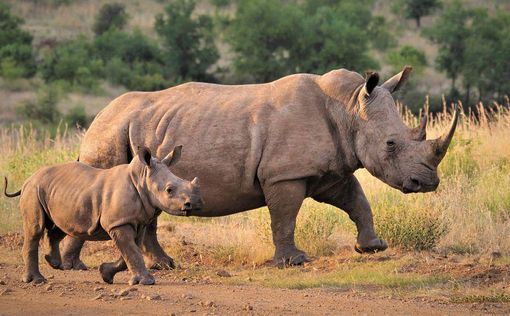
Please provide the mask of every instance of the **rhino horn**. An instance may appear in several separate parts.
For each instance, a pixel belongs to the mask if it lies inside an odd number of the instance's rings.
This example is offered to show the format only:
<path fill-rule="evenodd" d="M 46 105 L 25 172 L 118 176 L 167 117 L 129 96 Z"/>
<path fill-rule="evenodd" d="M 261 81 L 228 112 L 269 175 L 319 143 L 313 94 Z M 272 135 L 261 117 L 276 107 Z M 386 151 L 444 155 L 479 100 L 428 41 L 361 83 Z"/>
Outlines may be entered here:
<path fill-rule="evenodd" d="M 456 104 L 454 114 L 452 118 L 448 132 L 445 133 L 437 139 L 430 141 L 431 151 L 431 162 L 437 166 L 444 157 L 450 144 L 454 134 L 457 125 L 459 114 L 459 108 Z"/>
<path fill-rule="evenodd" d="M 415 140 L 422 141 L 426 139 L 426 130 L 428 115 L 426 114 L 424 114 L 420 122 L 420 125 L 412 130 L 413 135 Z"/>
<path fill-rule="evenodd" d="M 191 181 L 191 185 L 197 187 L 195 186 L 199 186 L 199 181 L 198 177 L 196 177 Z"/>

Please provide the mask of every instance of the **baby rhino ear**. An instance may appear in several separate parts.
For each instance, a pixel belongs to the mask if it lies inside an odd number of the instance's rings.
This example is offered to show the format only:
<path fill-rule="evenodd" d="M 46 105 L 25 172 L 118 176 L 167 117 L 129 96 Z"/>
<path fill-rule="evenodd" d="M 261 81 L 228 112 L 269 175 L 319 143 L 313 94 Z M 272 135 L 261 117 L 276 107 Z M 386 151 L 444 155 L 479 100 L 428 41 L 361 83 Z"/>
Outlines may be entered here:
<path fill-rule="evenodd" d="M 152 157 L 151 153 L 149 149 L 145 147 L 144 147 L 140 150 L 139 155 L 139 157 L 142 162 L 143 163 L 148 166 L 151 167 L 151 161 Z"/>
<path fill-rule="evenodd" d="M 182 145 L 178 145 L 180 146 L 176 146 L 161 162 L 168 166 L 169 167 L 175 164 L 180 160 L 182 149 Z"/>

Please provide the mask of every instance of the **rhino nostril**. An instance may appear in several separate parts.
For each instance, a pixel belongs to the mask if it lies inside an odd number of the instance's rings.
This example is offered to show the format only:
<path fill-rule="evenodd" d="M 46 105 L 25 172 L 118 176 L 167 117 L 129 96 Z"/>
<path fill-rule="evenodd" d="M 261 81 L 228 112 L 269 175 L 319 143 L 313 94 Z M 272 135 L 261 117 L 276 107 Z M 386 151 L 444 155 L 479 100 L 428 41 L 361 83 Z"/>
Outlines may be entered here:
<path fill-rule="evenodd" d="M 185 204 L 184 202 L 183 208 L 186 210 L 190 210 L 192 207 L 190 202 L 186 202 Z"/>
<path fill-rule="evenodd" d="M 411 177 L 411 179 L 410 179 L 413 186 L 419 188 L 421 185 L 419 181 L 419 180 L 416 179 Z"/>

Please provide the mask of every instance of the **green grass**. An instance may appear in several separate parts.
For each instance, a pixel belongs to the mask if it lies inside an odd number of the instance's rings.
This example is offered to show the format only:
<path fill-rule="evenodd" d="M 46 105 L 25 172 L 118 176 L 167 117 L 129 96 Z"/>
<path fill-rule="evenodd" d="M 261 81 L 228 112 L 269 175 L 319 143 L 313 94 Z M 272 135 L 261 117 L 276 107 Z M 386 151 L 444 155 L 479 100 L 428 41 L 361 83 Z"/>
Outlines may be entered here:
<path fill-rule="evenodd" d="M 494 293 L 496 294 L 482 295 L 473 295 L 459 296 L 453 297 L 449 300 L 453 303 L 510 303 L 510 295 L 502 293 Z"/>

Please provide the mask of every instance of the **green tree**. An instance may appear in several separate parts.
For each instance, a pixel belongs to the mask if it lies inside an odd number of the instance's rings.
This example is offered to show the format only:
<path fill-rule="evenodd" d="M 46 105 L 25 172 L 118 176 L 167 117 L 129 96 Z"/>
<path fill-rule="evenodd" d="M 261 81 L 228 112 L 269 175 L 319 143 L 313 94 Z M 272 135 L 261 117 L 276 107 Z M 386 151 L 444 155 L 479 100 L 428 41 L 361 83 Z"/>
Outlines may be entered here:
<path fill-rule="evenodd" d="M 93 30 L 96 35 L 100 35 L 111 29 L 115 29 L 120 30 L 124 28 L 127 22 L 128 16 L 125 9 L 125 5 L 120 3 L 109 3 L 103 5 L 100 10 L 96 17 L 94 25 Z"/>
<path fill-rule="evenodd" d="M 84 36 L 77 39 L 63 43 L 58 46 L 47 55 L 44 58 L 41 64 L 41 73 L 44 80 L 49 83 L 50 82 L 58 81 L 64 84 L 78 88 L 88 90 L 93 90 L 97 88 L 98 84 L 98 78 L 102 77 L 103 63 L 98 59 L 93 57 L 93 46 Z"/>
<path fill-rule="evenodd" d="M 404 12 L 406 19 L 414 19 L 418 28 L 421 26 L 421 18 L 425 16 L 429 15 L 441 7 L 441 0 L 400 0 L 396 3 L 397 11 Z"/>
<path fill-rule="evenodd" d="M 304 1 L 238 0 L 235 17 L 229 23 L 226 33 L 226 40 L 237 56 L 233 64 L 237 73 L 243 77 L 258 81 L 269 81 L 291 73 L 300 72 L 310 72 L 323 73 L 332 69 L 343 67 L 360 71 L 378 67 L 377 63 L 368 54 L 371 42 L 370 28 L 372 15 L 366 1 Z"/>
<path fill-rule="evenodd" d="M 387 60 L 388 64 L 392 66 L 392 71 L 396 73 L 396 72 L 400 72 L 405 65 L 411 65 L 417 74 L 421 74 L 426 66 L 427 62 L 426 57 L 424 53 L 418 49 L 412 46 L 408 45 L 403 45 L 400 49 L 389 52 L 387 56 Z"/>
<path fill-rule="evenodd" d="M 30 77 L 34 75 L 36 71 L 36 65 L 34 55 L 32 49 L 32 36 L 27 32 L 21 29 L 22 21 L 23 20 L 10 14 L 10 9 L 6 4 L 0 3 L 0 75 L 3 76 L 12 78 L 19 77 Z"/>
<path fill-rule="evenodd" d="M 473 13 L 469 10 L 464 8 L 460 1 L 456 1 L 445 9 L 432 27 L 424 30 L 424 34 L 435 43 L 439 46 L 438 55 L 436 59 L 436 65 L 437 69 L 446 73 L 447 77 L 451 79 L 451 92 L 452 96 L 458 95 L 456 88 L 456 81 L 462 73 L 465 66 L 466 40 L 470 36 L 470 31 L 468 27 L 468 20 Z"/>
<path fill-rule="evenodd" d="M 196 3 L 192 0 L 176 0 L 166 6 L 164 14 L 159 14 L 156 16 L 155 29 L 162 42 L 163 51 L 165 56 L 166 70 L 166 77 L 174 76 L 178 77 L 177 80 L 213 80 L 212 76 L 206 72 L 218 59 L 219 55 L 214 42 L 212 17 L 205 15 L 192 16 Z"/>
<path fill-rule="evenodd" d="M 24 103 L 16 109 L 19 115 L 26 119 L 40 122 L 44 124 L 53 124 L 58 122 L 61 118 L 61 114 L 57 107 L 57 105 L 61 96 L 57 87 L 53 86 L 46 86 L 38 91 L 36 101 L 29 101 Z"/>

